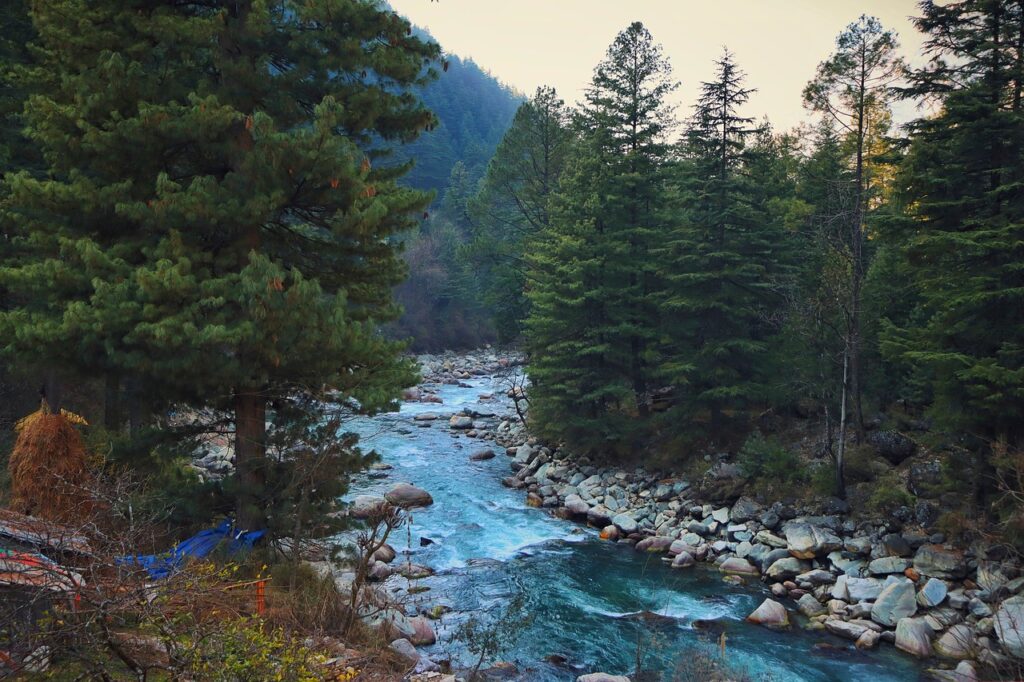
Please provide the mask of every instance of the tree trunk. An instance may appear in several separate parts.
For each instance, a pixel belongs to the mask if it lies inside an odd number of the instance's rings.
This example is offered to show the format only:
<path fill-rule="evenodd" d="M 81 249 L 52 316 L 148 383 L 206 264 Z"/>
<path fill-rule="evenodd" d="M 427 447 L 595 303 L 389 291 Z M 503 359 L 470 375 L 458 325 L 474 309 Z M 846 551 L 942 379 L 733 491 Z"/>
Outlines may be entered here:
<path fill-rule="evenodd" d="M 121 399 L 121 386 L 120 377 L 114 372 L 108 371 L 105 375 L 104 410 L 104 426 L 107 431 L 112 432 L 118 431 L 122 424 Z"/>
<path fill-rule="evenodd" d="M 235 465 L 239 488 L 236 504 L 236 522 L 239 528 L 250 530 L 263 528 L 265 521 L 264 512 L 261 505 L 265 470 L 266 440 L 266 400 L 257 388 L 245 387 L 236 389 L 234 401 L 235 419 Z"/>
<path fill-rule="evenodd" d="M 846 386 L 847 360 L 849 361 L 850 389 L 853 406 L 854 425 L 857 441 L 862 443 L 864 436 L 860 377 L 861 373 L 860 362 L 861 343 L 860 324 L 861 289 L 865 270 L 863 249 L 864 241 L 864 223 L 866 211 L 866 194 L 864 167 L 864 150 L 866 139 L 866 67 L 862 56 L 859 97 L 857 112 L 857 141 L 855 179 L 856 183 L 854 219 L 851 231 L 851 254 L 852 260 L 849 328 L 846 354 L 844 358 L 844 391 Z"/>
<path fill-rule="evenodd" d="M 134 438 L 139 434 L 149 414 L 149 409 L 145 407 L 140 382 L 137 378 L 129 377 L 125 379 L 125 392 L 128 399 L 128 410 L 129 433 Z"/>
<path fill-rule="evenodd" d="M 50 369 L 45 372 L 44 383 L 40 391 L 42 401 L 51 413 L 56 413 L 60 410 L 62 399 L 62 381 L 55 370 Z"/>
<path fill-rule="evenodd" d="M 846 499 L 844 463 L 846 435 L 847 391 L 848 373 L 850 354 L 844 349 L 843 362 L 843 372 L 841 392 L 839 435 L 838 449 L 835 461 L 836 467 L 836 494 L 841 499 Z"/>

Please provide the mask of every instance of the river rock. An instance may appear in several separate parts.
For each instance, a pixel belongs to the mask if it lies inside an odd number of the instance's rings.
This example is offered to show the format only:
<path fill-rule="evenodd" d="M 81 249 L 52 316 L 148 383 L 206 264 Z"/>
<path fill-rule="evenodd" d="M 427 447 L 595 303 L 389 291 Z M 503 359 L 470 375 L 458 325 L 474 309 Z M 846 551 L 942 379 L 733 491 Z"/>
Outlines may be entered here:
<path fill-rule="evenodd" d="M 802 559 L 812 559 L 818 556 L 823 556 L 843 546 L 840 539 L 833 533 L 827 529 L 809 524 L 803 523 L 792 523 L 786 527 L 785 534 L 789 551 L 795 557 Z"/>
<path fill-rule="evenodd" d="M 846 583 L 848 593 L 851 601 L 855 602 L 864 601 L 872 601 L 877 599 L 883 588 L 883 584 L 880 580 L 873 578 L 864 578 L 848 577 Z"/>
<path fill-rule="evenodd" d="M 808 570 L 811 566 L 808 562 L 792 557 L 787 557 L 778 560 L 771 564 L 766 571 L 766 575 L 773 580 L 781 580 L 794 577 Z"/>
<path fill-rule="evenodd" d="M 421 657 L 411 642 L 407 639 L 402 638 L 394 640 L 390 644 L 390 649 L 408 661 L 413 664 L 418 663 Z"/>
<path fill-rule="evenodd" d="M 897 621 L 895 635 L 895 647 L 918 658 L 926 658 L 932 655 L 931 637 L 932 633 L 931 628 L 920 619 L 905 617 Z"/>
<path fill-rule="evenodd" d="M 729 513 L 729 518 L 732 522 L 741 523 L 755 519 L 762 509 L 761 505 L 748 497 L 740 497 L 734 504 Z"/>
<path fill-rule="evenodd" d="M 473 428 L 473 421 L 471 417 L 462 415 L 452 415 L 449 421 L 449 428 L 456 430 L 468 430 Z"/>
<path fill-rule="evenodd" d="M 764 626 L 770 629 L 780 629 L 789 627 L 790 624 L 787 611 L 784 606 L 780 603 L 771 599 L 765 599 L 759 607 L 747 617 L 747 621 Z"/>
<path fill-rule="evenodd" d="M 818 586 L 827 584 L 831 584 L 835 582 L 835 576 L 829 571 L 822 569 L 815 569 L 802 573 L 796 576 L 796 582 L 808 584 L 814 586 Z"/>
<path fill-rule="evenodd" d="M 693 556 L 687 551 L 682 551 L 675 555 L 670 565 L 671 568 L 686 568 L 694 566 L 696 562 Z"/>
<path fill-rule="evenodd" d="M 353 500 L 349 509 L 350 514 L 356 518 L 363 519 L 367 518 L 386 505 L 385 499 L 374 495 L 357 495 Z"/>
<path fill-rule="evenodd" d="M 976 647 L 973 629 L 969 625 L 961 623 L 952 626 L 935 641 L 934 646 L 935 653 L 940 657 L 957 660 L 973 658 L 976 653 Z"/>
<path fill-rule="evenodd" d="M 429 506 L 433 504 L 433 500 L 431 496 L 427 491 L 407 483 L 398 483 L 386 493 L 385 498 L 388 502 L 395 505 L 406 509 Z"/>
<path fill-rule="evenodd" d="M 858 637 L 855 643 L 855 647 L 859 650 L 872 650 L 877 644 L 881 637 L 880 633 L 870 629 L 865 629 L 863 633 Z"/>
<path fill-rule="evenodd" d="M 481 449 L 470 456 L 470 461 L 483 461 L 492 459 L 495 457 L 495 453 L 493 449 Z"/>
<path fill-rule="evenodd" d="M 612 524 L 612 514 L 604 505 L 597 505 L 587 510 L 587 521 L 592 524 L 598 527 L 605 527 Z"/>
<path fill-rule="evenodd" d="M 893 556 L 888 556 L 873 560 L 868 565 L 868 572 L 873 575 L 903 574 L 906 569 L 910 567 L 910 560 Z"/>
<path fill-rule="evenodd" d="M 799 611 L 809 618 L 825 614 L 827 610 L 812 594 L 806 593 L 797 600 L 797 604 Z"/>
<path fill-rule="evenodd" d="M 372 581 L 379 582 L 384 581 L 392 575 L 393 569 L 387 564 L 376 560 L 370 567 L 367 573 L 367 578 Z"/>
<path fill-rule="evenodd" d="M 654 536 L 640 540 L 634 547 L 635 550 L 655 553 L 656 552 L 666 552 L 673 542 L 673 538 L 662 536 Z"/>
<path fill-rule="evenodd" d="M 720 523 L 724 524 L 729 522 L 730 518 L 730 511 L 728 507 L 724 507 L 717 509 L 713 510 L 711 514 L 712 518 Z"/>
<path fill-rule="evenodd" d="M 600 672 L 582 675 L 577 677 L 575 682 L 630 682 L 629 677 L 618 675 L 612 675 Z"/>
<path fill-rule="evenodd" d="M 956 579 L 963 578 L 967 572 L 962 552 L 955 550 L 947 549 L 941 545 L 930 544 L 921 546 L 916 553 L 913 560 L 914 567 L 924 576 L 948 579 Z"/>
<path fill-rule="evenodd" d="M 728 574 L 733 574 L 737 575 L 759 577 L 760 573 L 759 569 L 745 559 L 737 557 L 730 557 L 719 565 L 720 572 Z"/>
<path fill-rule="evenodd" d="M 930 578 L 918 593 L 917 598 L 918 603 L 925 608 L 929 608 L 937 606 L 945 600 L 948 590 L 946 583 L 936 578 Z"/>
<path fill-rule="evenodd" d="M 856 641 L 867 631 L 871 629 L 861 623 L 851 622 L 847 622 L 837 618 L 829 618 L 824 621 L 825 629 L 833 634 L 843 638 Z"/>
<path fill-rule="evenodd" d="M 779 549 L 784 549 L 788 546 L 786 540 L 777 536 L 766 530 L 764 530 L 757 533 L 754 538 L 755 542 Z"/>
<path fill-rule="evenodd" d="M 428 619 L 422 616 L 417 616 L 410 619 L 410 623 L 413 627 L 415 632 L 410 639 L 411 643 L 417 646 L 427 646 L 436 643 L 436 635 Z"/>
<path fill-rule="evenodd" d="M 619 528 L 624 534 L 628 535 L 637 531 L 638 529 L 638 523 L 633 517 L 624 513 L 615 515 L 611 520 L 611 523 Z"/>
<path fill-rule="evenodd" d="M 572 515 L 583 516 L 589 512 L 590 507 L 579 495 L 571 494 L 565 498 L 564 506 Z"/>
<path fill-rule="evenodd" d="M 1024 596 L 1018 595 L 1003 601 L 996 612 L 994 624 L 997 635 L 1007 652 L 1018 658 L 1024 658 Z"/>
<path fill-rule="evenodd" d="M 401 563 L 396 570 L 399 574 L 408 579 L 419 579 L 431 576 L 435 572 L 429 567 L 412 563 Z"/>
<path fill-rule="evenodd" d="M 899 578 L 891 581 L 884 587 L 876 600 L 871 612 L 871 618 L 874 622 L 891 627 L 897 624 L 901 619 L 905 619 L 915 614 L 917 610 L 916 595 L 914 585 L 911 581 L 905 578 Z"/>

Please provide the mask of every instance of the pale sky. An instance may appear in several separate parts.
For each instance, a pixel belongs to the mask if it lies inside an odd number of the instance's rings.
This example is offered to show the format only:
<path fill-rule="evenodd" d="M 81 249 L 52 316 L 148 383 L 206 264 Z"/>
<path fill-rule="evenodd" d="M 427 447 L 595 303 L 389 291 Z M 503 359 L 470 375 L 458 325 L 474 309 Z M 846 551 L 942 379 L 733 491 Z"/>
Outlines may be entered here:
<path fill-rule="evenodd" d="M 711 78 L 714 60 L 726 45 L 735 55 L 738 64 L 748 75 L 748 86 L 756 88 L 744 113 L 758 118 L 767 115 L 777 131 L 785 130 L 810 119 L 802 105 L 801 90 L 815 72 L 816 66 L 832 52 L 837 34 L 862 14 L 874 15 L 898 34 L 902 53 L 913 63 L 919 63 L 920 36 L 908 18 L 917 14 L 915 0 L 389 0 L 394 9 L 428 30 L 446 51 L 474 61 L 502 81 L 524 93 L 532 94 L 539 85 L 553 85 L 568 103 L 578 101 L 609 44 L 631 21 L 641 20 L 662 46 L 681 85 L 674 98 L 680 117 L 688 116 L 701 81 Z M 915 116 L 913 105 L 901 104 L 895 113 L 899 123 Z"/>

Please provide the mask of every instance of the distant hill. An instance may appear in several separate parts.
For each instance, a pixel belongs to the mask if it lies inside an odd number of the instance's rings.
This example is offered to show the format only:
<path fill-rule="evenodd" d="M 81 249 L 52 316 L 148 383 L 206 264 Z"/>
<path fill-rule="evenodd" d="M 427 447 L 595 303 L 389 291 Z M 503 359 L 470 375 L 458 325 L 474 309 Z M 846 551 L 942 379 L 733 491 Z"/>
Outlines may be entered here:
<path fill-rule="evenodd" d="M 440 203 L 456 161 L 462 161 L 474 182 L 481 176 L 524 97 L 499 81 L 471 60 L 464 60 L 455 55 L 447 55 L 448 69 L 434 82 L 422 89 L 420 95 L 425 105 L 438 117 L 440 124 L 411 144 L 403 146 L 398 153 L 400 158 L 415 158 L 416 164 L 404 181 L 415 188 L 438 191 L 436 203 Z M 419 30 L 423 37 L 430 38 L 429 33 Z"/>

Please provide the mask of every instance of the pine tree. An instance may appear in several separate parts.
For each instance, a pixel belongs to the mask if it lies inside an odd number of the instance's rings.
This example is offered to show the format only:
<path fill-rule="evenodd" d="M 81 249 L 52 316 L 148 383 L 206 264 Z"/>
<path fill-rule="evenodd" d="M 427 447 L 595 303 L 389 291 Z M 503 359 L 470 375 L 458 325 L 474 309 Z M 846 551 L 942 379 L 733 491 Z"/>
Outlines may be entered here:
<path fill-rule="evenodd" d="M 892 358 L 911 362 L 934 390 L 934 413 L 946 423 L 969 430 L 979 437 L 1020 445 L 1024 436 L 1020 415 L 1024 409 L 1024 288 L 1024 194 L 1020 190 L 1024 175 L 1024 109 L 1021 102 L 1024 77 L 1024 6 L 1008 0 L 972 0 L 943 4 L 923 2 L 916 26 L 927 35 L 925 48 L 932 61 L 913 73 L 906 95 L 935 99 L 942 105 L 937 115 L 913 122 L 909 148 L 898 181 L 907 219 L 893 226 L 902 242 L 906 269 L 922 302 L 919 311 L 902 320 L 892 318 L 883 349 Z"/>
<path fill-rule="evenodd" d="M 846 309 L 846 346 L 844 362 L 848 364 L 848 390 L 852 400 L 854 424 L 859 439 L 863 439 L 864 427 L 862 400 L 862 289 L 868 266 L 866 247 L 871 178 L 868 164 L 870 139 L 880 125 L 887 126 L 888 116 L 887 103 L 891 97 L 891 87 L 903 74 L 904 64 L 897 54 L 898 46 L 894 32 L 884 29 L 876 18 L 863 15 L 837 37 L 835 52 L 819 65 L 815 77 L 804 89 L 805 105 L 836 122 L 849 136 L 851 147 L 852 201 L 845 238 L 850 270 Z M 847 383 L 844 378 L 843 389 L 845 396 Z"/>
<path fill-rule="evenodd" d="M 20 220 L 21 262 L 4 269 L 4 279 L 29 297 L 47 292 L 42 304 L 5 313 L 3 322 L 20 333 L 10 348 L 73 361 L 83 370 L 115 370 L 139 376 L 164 397 L 230 410 L 235 427 L 238 522 L 253 527 L 263 524 L 267 406 L 273 399 L 306 389 L 320 396 L 326 386 L 370 411 L 392 404 L 396 389 L 413 381 L 408 365 L 395 357 L 398 346 L 379 337 L 377 323 L 395 314 L 389 292 L 403 272 L 391 237 L 408 226 L 430 197 L 395 184 L 407 165 L 386 164 L 385 146 L 412 139 L 433 120 L 408 90 L 433 72 L 424 69 L 438 49 L 411 36 L 408 22 L 366 0 L 235 2 L 223 5 L 66 0 L 33 6 L 45 60 L 35 79 L 54 78 L 31 99 L 27 124 L 49 159 L 49 178 L 36 181 L 22 174 L 12 179 L 12 215 Z"/>
<path fill-rule="evenodd" d="M 742 408 L 765 394 L 763 366 L 768 348 L 763 307 L 772 290 L 771 265 L 782 237 L 758 203 L 748 173 L 753 156 L 747 144 L 757 131 L 752 119 L 738 113 L 753 91 L 743 85 L 744 76 L 727 50 L 717 62 L 716 79 L 703 84 L 685 141 L 679 173 L 684 209 L 683 219 L 662 254 L 671 284 L 664 306 L 670 312 L 667 328 L 674 345 L 668 368 L 681 399 L 676 401 L 691 418 L 706 409 L 712 433 L 721 433 L 723 412 L 729 409 Z M 675 422 L 688 425 L 688 419 Z"/>
<path fill-rule="evenodd" d="M 556 200 L 557 212 L 532 255 L 531 268 L 538 278 L 529 298 L 533 306 L 530 319 L 532 372 L 539 419 L 561 433 L 582 432 L 581 448 L 607 451 L 627 445 L 649 411 L 651 381 L 658 369 L 659 333 L 657 301 L 661 284 L 653 249 L 664 233 L 667 220 L 664 167 L 669 151 L 665 138 L 671 125 L 666 97 L 675 87 L 668 63 L 647 29 L 637 22 L 620 32 L 597 68 L 577 124 L 583 138 Z"/>
<path fill-rule="evenodd" d="M 505 340 L 516 338 L 528 313 L 526 291 L 528 274 L 523 255 L 537 234 L 551 225 L 550 199 L 557 189 L 572 143 L 566 106 L 552 87 L 540 87 L 532 98 L 520 106 L 510 126 L 488 166 L 480 191 L 473 201 L 473 212 L 476 217 L 473 239 L 461 255 L 477 268 L 481 295 L 492 310 L 499 333 Z"/>

